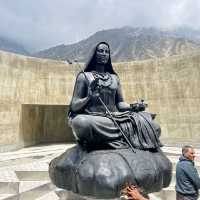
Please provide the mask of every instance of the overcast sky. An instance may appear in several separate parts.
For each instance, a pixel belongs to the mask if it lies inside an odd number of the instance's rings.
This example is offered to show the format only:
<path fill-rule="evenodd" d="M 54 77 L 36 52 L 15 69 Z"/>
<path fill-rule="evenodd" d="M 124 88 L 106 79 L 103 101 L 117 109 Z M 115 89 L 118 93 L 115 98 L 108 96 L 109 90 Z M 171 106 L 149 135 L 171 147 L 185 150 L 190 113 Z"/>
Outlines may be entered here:
<path fill-rule="evenodd" d="M 186 25 L 196 28 L 200 27 L 200 0 L 0 0 L 0 35 L 6 36 L 15 40 L 33 50 L 45 49 L 60 44 L 65 44 L 74 43 L 89 36 L 97 31 L 112 28 L 118 28 L 124 26 L 149 26 L 166 27 Z"/>

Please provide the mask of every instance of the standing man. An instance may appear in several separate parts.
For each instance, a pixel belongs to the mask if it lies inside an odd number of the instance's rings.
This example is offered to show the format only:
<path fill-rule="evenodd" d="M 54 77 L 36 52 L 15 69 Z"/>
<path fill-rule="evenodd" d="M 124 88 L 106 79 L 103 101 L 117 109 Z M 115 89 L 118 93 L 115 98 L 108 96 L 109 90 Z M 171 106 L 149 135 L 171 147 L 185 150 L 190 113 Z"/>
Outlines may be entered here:
<path fill-rule="evenodd" d="M 195 152 L 192 146 L 187 145 L 182 147 L 182 156 L 180 157 L 176 167 L 176 200 L 197 200 L 198 198 L 198 189 L 200 189 L 200 178 L 196 169 L 194 165 Z"/>

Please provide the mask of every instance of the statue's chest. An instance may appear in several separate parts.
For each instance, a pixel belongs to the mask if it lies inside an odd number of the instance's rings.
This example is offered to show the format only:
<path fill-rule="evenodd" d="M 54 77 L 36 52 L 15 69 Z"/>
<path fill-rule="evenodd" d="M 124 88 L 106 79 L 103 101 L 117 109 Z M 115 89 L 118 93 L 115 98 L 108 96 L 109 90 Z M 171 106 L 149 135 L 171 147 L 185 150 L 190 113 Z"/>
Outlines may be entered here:
<path fill-rule="evenodd" d="M 117 90 L 118 86 L 118 84 L 116 76 L 112 74 L 108 73 L 101 73 L 93 72 L 89 72 L 88 74 L 87 72 L 88 80 L 91 82 L 96 79 L 98 79 L 98 85 L 101 91 L 101 92 L 112 93 Z"/>

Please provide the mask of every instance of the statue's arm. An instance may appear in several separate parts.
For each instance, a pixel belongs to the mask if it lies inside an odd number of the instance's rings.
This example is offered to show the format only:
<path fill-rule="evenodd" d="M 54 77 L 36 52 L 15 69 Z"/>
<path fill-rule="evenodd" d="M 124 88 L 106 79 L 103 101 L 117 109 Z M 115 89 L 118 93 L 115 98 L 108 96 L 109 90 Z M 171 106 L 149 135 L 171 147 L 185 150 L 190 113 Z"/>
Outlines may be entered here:
<path fill-rule="evenodd" d="M 121 85 L 119 81 L 119 78 L 118 80 L 118 87 L 116 95 L 116 105 L 119 111 L 129 111 L 138 112 L 143 111 L 146 109 L 147 105 L 147 104 L 144 103 L 144 100 L 141 100 L 140 102 L 132 104 L 131 105 L 125 102 L 124 101 L 122 96 L 122 92 Z"/>
<path fill-rule="evenodd" d="M 146 109 L 147 105 L 148 104 L 144 104 L 142 101 L 138 103 L 135 103 L 131 105 L 125 102 L 120 98 L 122 100 L 118 102 L 117 105 L 118 110 L 123 112 L 124 111 L 130 111 L 137 112 L 144 111 Z"/>
<path fill-rule="evenodd" d="M 124 111 L 130 111 L 131 109 L 130 105 L 128 103 L 124 102 L 123 96 L 122 93 L 121 85 L 119 79 L 118 80 L 118 88 L 116 94 L 115 100 L 117 108 L 118 108 L 118 110 L 123 112 Z"/>
<path fill-rule="evenodd" d="M 88 86 L 87 81 L 83 73 L 80 73 L 77 78 L 76 81 L 74 89 L 74 91 L 71 103 L 71 110 L 74 112 L 80 112 L 87 104 L 89 100 L 89 98 L 87 94 L 88 94 Z"/>

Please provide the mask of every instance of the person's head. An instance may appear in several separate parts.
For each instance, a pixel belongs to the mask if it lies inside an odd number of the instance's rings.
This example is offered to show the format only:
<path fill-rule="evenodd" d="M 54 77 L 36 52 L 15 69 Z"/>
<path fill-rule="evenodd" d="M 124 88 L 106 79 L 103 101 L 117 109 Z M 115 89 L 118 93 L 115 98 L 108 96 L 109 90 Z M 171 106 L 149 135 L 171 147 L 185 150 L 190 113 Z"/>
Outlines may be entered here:
<path fill-rule="evenodd" d="M 189 145 L 186 145 L 182 147 L 182 155 L 188 159 L 192 161 L 194 161 L 195 157 L 195 152 L 193 147 Z"/>
<path fill-rule="evenodd" d="M 85 72 L 89 72 L 95 70 L 95 67 L 98 65 L 104 65 L 105 69 L 105 72 L 108 72 L 112 74 L 116 74 L 114 70 L 111 62 L 110 49 L 109 44 L 105 42 L 99 42 L 95 47 L 90 58 L 85 67 Z"/>

